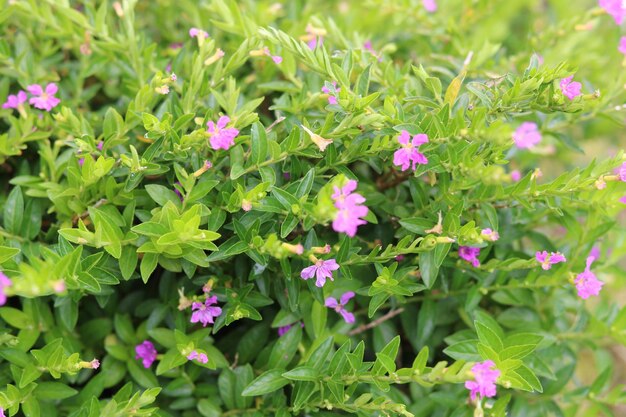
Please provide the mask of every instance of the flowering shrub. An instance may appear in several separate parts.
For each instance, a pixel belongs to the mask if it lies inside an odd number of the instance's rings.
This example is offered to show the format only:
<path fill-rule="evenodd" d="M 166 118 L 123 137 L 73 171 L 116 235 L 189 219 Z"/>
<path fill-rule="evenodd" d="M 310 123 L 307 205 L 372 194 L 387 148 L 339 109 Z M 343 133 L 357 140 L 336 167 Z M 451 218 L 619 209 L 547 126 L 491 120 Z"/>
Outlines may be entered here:
<path fill-rule="evenodd" d="M 623 415 L 626 394 L 618 379 L 618 348 L 626 343 L 626 309 L 622 307 L 623 274 L 618 263 L 626 252 L 626 236 L 618 218 L 626 200 L 626 162 L 622 152 L 626 40 L 621 34 L 626 7 L 622 1 L 323 1 L 295 2 L 213 0 L 33 1 L 2 1 L 0 148 L 2 187 L 0 206 L 0 416 L 54 417 L 181 416 L 567 416 Z"/>

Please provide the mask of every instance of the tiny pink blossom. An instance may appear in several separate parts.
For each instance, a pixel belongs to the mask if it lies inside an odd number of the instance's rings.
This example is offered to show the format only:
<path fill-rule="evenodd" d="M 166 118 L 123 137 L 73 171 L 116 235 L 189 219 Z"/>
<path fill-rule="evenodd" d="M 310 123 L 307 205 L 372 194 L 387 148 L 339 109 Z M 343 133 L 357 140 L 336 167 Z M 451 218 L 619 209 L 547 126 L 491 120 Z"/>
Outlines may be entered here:
<path fill-rule="evenodd" d="M 2 108 L 7 109 L 17 109 L 22 103 L 26 102 L 27 98 L 27 95 L 25 91 L 20 90 L 17 94 L 18 95 L 10 95 L 8 96 L 6 101 L 2 106 Z"/>
<path fill-rule="evenodd" d="M 417 134 L 411 138 L 410 134 L 405 130 L 402 130 L 398 138 L 398 142 L 403 146 L 401 148 L 395 151 L 393 161 L 394 165 L 401 167 L 402 171 L 408 170 L 410 167 L 415 171 L 418 164 L 427 164 L 428 160 L 425 155 L 419 152 L 419 146 L 428 142 L 428 138 L 426 134 Z"/>
<path fill-rule="evenodd" d="M 422 0 L 423 8 L 424 6 L 425 10 L 431 13 L 432 13 L 436 12 L 438 7 L 437 6 L 436 0 Z"/>
<path fill-rule="evenodd" d="M 318 287 L 324 287 L 327 278 L 334 282 L 332 271 L 339 269 L 340 266 L 337 263 L 335 259 L 324 260 L 318 259 L 314 265 L 304 268 L 301 272 L 301 279 L 308 280 L 314 276 L 316 277 L 316 281 L 315 285 Z"/>
<path fill-rule="evenodd" d="M 488 240 L 494 242 L 498 240 L 499 236 L 498 232 L 493 230 L 489 228 L 486 228 L 481 230 L 481 236 L 486 240 Z"/>
<path fill-rule="evenodd" d="M 149 368 L 156 359 L 157 355 L 157 351 L 153 343 L 148 340 L 144 340 L 141 344 L 136 345 L 135 349 L 136 355 L 135 359 L 142 359 L 142 363 L 145 368 Z"/>
<path fill-rule="evenodd" d="M 538 251 L 535 256 L 537 261 L 541 263 L 542 269 L 547 270 L 551 269 L 552 265 L 557 263 L 566 262 L 565 256 L 559 252 L 551 252 L 549 255 L 547 251 L 538 252 Z"/>
<path fill-rule="evenodd" d="M 190 322 L 193 323 L 201 322 L 204 328 L 209 324 L 214 324 L 214 318 L 218 316 L 222 313 L 222 308 L 215 306 L 211 306 L 217 303 L 217 296 L 210 296 L 212 297 L 207 297 L 204 303 L 200 302 L 192 302 L 192 309 L 193 311 Z"/>
<path fill-rule="evenodd" d="M 339 302 L 334 297 L 330 297 L 326 298 L 325 303 L 325 307 L 332 308 L 341 315 L 346 323 L 354 323 L 355 319 L 354 314 L 346 310 L 345 306 L 349 301 L 349 300 L 355 296 L 355 293 L 351 291 L 345 293 L 341 296 Z"/>
<path fill-rule="evenodd" d="M 515 145 L 519 148 L 531 148 L 537 145 L 541 141 L 542 137 L 540 132 L 539 132 L 537 124 L 532 122 L 524 122 L 519 126 L 513 134 L 513 138 Z"/>
<path fill-rule="evenodd" d="M 96 148 L 101 151 L 103 150 L 104 143 L 103 141 L 99 141 L 97 144 Z"/>
<path fill-rule="evenodd" d="M 624 36 L 620 38 L 619 46 L 618 47 L 618 51 L 623 54 L 626 55 L 626 36 Z"/>
<path fill-rule="evenodd" d="M 6 304 L 7 298 L 6 291 L 5 293 L 5 288 L 12 286 L 12 282 L 1 270 L 0 272 L 0 306 Z"/>
<path fill-rule="evenodd" d="M 620 203 L 626 204 L 626 196 L 624 196 L 622 197 L 618 200 Z"/>
<path fill-rule="evenodd" d="M 100 366 L 100 362 L 99 360 L 94 358 L 90 363 L 91 370 L 92 369 L 98 369 Z"/>
<path fill-rule="evenodd" d="M 621 25 L 626 17 L 626 5 L 623 0 L 599 0 L 599 6 L 605 10 L 609 14 L 613 17 L 617 25 Z"/>
<path fill-rule="evenodd" d="M 240 131 L 232 127 L 226 128 L 231 119 L 227 116 L 221 116 L 218 120 L 216 125 L 212 120 L 207 123 L 208 130 L 207 130 L 210 136 L 210 145 L 215 150 L 222 149 L 227 150 L 234 145 L 235 136 L 236 138 Z"/>
<path fill-rule="evenodd" d="M 31 97 L 29 101 L 30 104 L 39 109 L 45 110 L 49 112 L 60 103 L 60 99 L 54 97 L 58 90 L 58 86 L 54 83 L 50 83 L 46 85 L 45 90 L 38 84 L 31 85 L 27 87 L 28 92 L 35 97 Z"/>
<path fill-rule="evenodd" d="M 337 87 L 337 84 L 334 80 L 332 83 L 334 92 L 333 90 L 332 92 L 328 87 L 324 86 L 322 87 L 321 91 L 326 94 L 328 95 L 328 103 L 332 105 L 334 105 L 338 104 L 337 94 L 339 93 L 341 89 Z"/>
<path fill-rule="evenodd" d="M 338 211 L 332 223 L 333 231 L 346 233 L 349 237 L 355 237 L 358 226 L 368 223 L 362 219 L 367 215 L 369 211 L 367 207 L 361 204 L 366 201 L 364 197 L 357 193 L 353 193 L 357 186 L 357 181 L 350 180 L 341 188 L 334 186 L 334 194 L 330 197 L 334 200 L 334 204 Z"/>
<path fill-rule="evenodd" d="M 459 257 L 464 260 L 471 264 L 475 267 L 479 267 L 481 262 L 477 259 L 480 254 L 480 248 L 465 246 L 460 246 L 458 252 Z"/>
<path fill-rule="evenodd" d="M 513 170 L 510 174 L 512 180 L 516 182 L 520 180 L 521 178 L 521 172 L 518 170 Z"/>
<path fill-rule="evenodd" d="M 193 38 L 198 37 L 204 38 L 208 38 L 210 36 L 209 35 L 206 31 L 194 27 L 189 30 L 189 36 Z"/>
<path fill-rule="evenodd" d="M 578 82 L 573 82 L 573 76 L 564 78 L 560 80 L 560 88 L 562 92 L 570 101 L 577 97 L 577 96 L 581 95 L 581 91 L 582 85 Z"/>
<path fill-rule="evenodd" d="M 592 251 L 592 252 L 586 260 L 586 267 L 584 271 L 577 275 L 574 281 L 577 289 L 577 295 L 583 299 L 587 299 L 591 296 L 598 296 L 605 282 L 598 280 L 595 274 L 590 269 L 591 265 L 598 255 L 598 251 Z"/>
<path fill-rule="evenodd" d="M 208 356 L 204 353 L 194 350 L 190 352 L 190 353 L 187 357 L 188 360 L 194 360 L 194 359 L 203 364 L 209 363 L 208 362 Z"/>
<path fill-rule="evenodd" d="M 4 413 L 4 410 L 1 406 L 0 408 L 0 417 L 6 417 Z"/>
<path fill-rule="evenodd" d="M 495 382 L 501 374 L 500 370 L 496 369 L 494 361 L 488 360 L 481 363 L 476 363 L 472 368 L 472 372 L 474 376 L 474 381 L 465 381 L 465 386 L 470 392 L 471 399 L 475 402 L 477 393 L 481 398 L 488 397 L 494 397 L 496 394 L 496 387 Z"/>
<path fill-rule="evenodd" d="M 618 171 L 618 175 L 620 179 L 620 181 L 625 182 L 626 182 L 626 162 L 625 162 L 619 167 Z"/>

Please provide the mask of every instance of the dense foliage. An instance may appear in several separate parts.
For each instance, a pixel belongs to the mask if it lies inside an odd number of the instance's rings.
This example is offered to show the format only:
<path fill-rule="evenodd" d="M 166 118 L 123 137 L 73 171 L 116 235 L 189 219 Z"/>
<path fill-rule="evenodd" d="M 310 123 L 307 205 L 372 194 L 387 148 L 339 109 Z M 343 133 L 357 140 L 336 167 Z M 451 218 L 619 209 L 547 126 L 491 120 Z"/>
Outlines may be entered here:
<path fill-rule="evenodd" d="M 618 220 L 626 191 L 623 140 L 626 39 L 619 40 L 625 9 L 620 1 L 440 0 L 267 1 L 263 0 L 4 0 L 0 12 L 0 191 L 0 415 L 37 417 L 190 416 L 572 416 L 622 415 L 626 392 L 619 382 L 618 351 L 626 342 L 626 311 L 620 304 L 626 232 Z"/>

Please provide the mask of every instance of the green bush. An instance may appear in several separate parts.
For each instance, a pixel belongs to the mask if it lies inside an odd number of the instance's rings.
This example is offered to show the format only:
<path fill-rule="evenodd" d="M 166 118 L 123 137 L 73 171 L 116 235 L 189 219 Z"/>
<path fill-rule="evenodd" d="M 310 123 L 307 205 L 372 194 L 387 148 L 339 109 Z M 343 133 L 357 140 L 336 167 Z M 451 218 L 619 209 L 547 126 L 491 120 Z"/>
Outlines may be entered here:
<path fill-rule="evenodd" d="M 206 416 L 578 416 L 619 415 L 626 394 L 619 382 L 617 347 L 626 344 L 626 310 L 620 306 L 624 288 L 619 260 L 626 254 L 626 235 L 618 217 L 626 191 L 623 141 L 626 39 L 620 39 L 621 2 L 571 0 L 308 1 L 230 0 L 4 0 L 0 12 L 0 97 L 6 100 L 0 114 L 0 407 L 7 416 L 47 417 Z"/>

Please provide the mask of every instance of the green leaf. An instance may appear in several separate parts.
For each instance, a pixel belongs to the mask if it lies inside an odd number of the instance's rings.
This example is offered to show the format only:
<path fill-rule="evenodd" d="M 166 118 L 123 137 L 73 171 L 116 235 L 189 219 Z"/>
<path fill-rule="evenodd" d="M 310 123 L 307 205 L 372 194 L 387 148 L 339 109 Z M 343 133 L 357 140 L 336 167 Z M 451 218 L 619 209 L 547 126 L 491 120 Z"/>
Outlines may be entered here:
<path fill-rule="evenodd" d="M 245 388 L 242 393 L 243 396 L 259 396 L 273 392 L 283 387 L 289 383 L 288 379 L 282 376 L 285 371 L 282 369 L 272 369 L 263 373 Z"/>
<path fill-rule="evenodd" d="M 127 361 L 127 368 L 130 374 L 135 381 L 141 386 L 145 388 L 151 388 L 158 387 L 159 385 L 158 381 L 150 369 L 146 369 L 142 366 L 140 366 L 138 361 L 133 358 Z"/>
<path fill-rule="evenodd" d="M 180 203 L 180 198 L 170 189 L 164 186 L 156 184 L 150 184 L 145 186 L 145 188 L 149 195 L 155 202 L 161 206 L 163 206 L 169 201 L 173 202 L 177 207 Z"/>
<path fill-rule="evenodd" d="M 6 246 L 0 246 L 0 264 L 4 263 L 5 262 L 16 255 L 20 252 L 20 249 Z"/>
<path fill-rule="evenodd" d="M 478 321 L 474 321 L 479 340 L 483 343 L 491 347 L 497 352 L 499 352 L 504 349 L 502 341 L 496 333 L 495 331 L 490 328 L 485 324 Z"/>
<path fill-rule="evenodd" d="M 61 400 L 66 398 L 70 398 L 78 393 L 78 391 L 70 387 L 65 384 L 58 382 L 39 382 L 37 386 L 34 391 L 35 396 L 42 400 Z"/>
<path fill-rule="evenodd" d="M 455 343 L 446 348 L 443 352 L 447 355 L 456 360 L 477 361 L 481 361 L 482 359 L 478 352 L 477 345 L 479 340 L 475 339 L 471 339 L 460 342 Z"/>
<path fill-rule="evenodd" d="M 138 259 L 135 246 L 127 245 L 122 248 L 122 253 L 119 262 L 120 271 L 122 275 L 122 277 L 126 280 L 130 279 L 136 268 L 138 261 Z"/>
<path fill-rule="evenodd" d="M 302 381 L 316 381 L 318 378 L 318 370 L 312 367 L 308 366 L 300 366 L 289 371 L 282 374 L 282 376 L 286 378 L 291 380 Z"/>
<path fill-rule="evenodd" d="M 17 309 L 10 307 L 2 307 L 0 310 L 0 317 L 6 322 L 10 325 L 14 327 L 19 329 L 23 329 L 32 328 L 33 324 L 34 324 L 32 320 L 28 315 L 21 311 Z"/>
<path fill-rule="evenodd" d="M 24 201 L 20 186 L 16 186 L 10 192 L 4 206 L 4 226 L 7 231 L 13 234 L 18 234 L 20 230 L 23 219 L 24 207 Z"/>
<path fill-rule="evenodd" d="M 272 368 L 277 366 L 280 364 L 288 364 L 294 356 L 302 337 L 302 330 L 300 326 L 293 326 L 283 336 L 278 339 L 271 352 L 268 363 L 268 367 Z"/>
<path fill-rule="evenodd" d="M 252 163 L 257 165 L 264 161 L 267 157 L 268 149 L 268 144 L 265 129 L 258 121 L 252 125 L 251 130 L 251 152 L 250 159 Z"/>
<path fill-rule="evenodd" d="M 144 283 L 146 283 L 156 268 L 159 255 L 154 253 L 144 253 L 141 263 L 140 268 L 141 276 Z"/>

